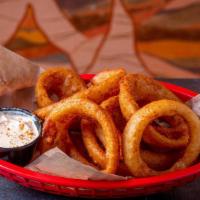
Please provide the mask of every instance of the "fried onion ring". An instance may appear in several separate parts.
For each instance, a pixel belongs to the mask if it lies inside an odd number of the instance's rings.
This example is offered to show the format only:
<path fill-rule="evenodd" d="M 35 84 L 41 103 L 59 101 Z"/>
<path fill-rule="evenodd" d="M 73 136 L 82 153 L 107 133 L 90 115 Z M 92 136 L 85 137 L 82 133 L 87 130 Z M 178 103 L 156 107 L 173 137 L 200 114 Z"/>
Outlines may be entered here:
<path fill-rule="evenodd" d="M 97 139 L 95 136 L 95 133 L 99 133 L 98 137 L 105 148 L 106 144 L 106 142 L 102 133 L 102 131 L 100 128 L 98 131 L 94 131 L 94 130 L 98 130 L 93 126 L 92 126 L 91 122 L 87 120 L 83 120 L 81 121 L 82 139 L 84 144 L 89 155 L 93 161 L 96 165 L 100 166 L 100 168 L 105 168 L 107 162 L 106 157 L 106 155 L 104 149 L 98 144 Z M 123 160 L 121 160 L 118 167 L 117 172 L 117 174 L 127 176 L 131 175 L 131 174 L 126 166 L 123 162 Z M 121 143 L 121 136 L 118 132 L 119 143 Z M 120 148 L 120 152 L 122 149 L 121 144 L 119 146 Z"/>
<path fill-rule="evenodd" d="M 174 116 L 174 121 L 182 121 L 182 123 L 178 124 L 174 123 L 177 125 L 175 127 L 171 128 L 164 127 L 158 126 L 148 126 L 143 135 L 143 139 L 145 142 L 146 143 L 154 147 L 156 147 L 162 149 L 166 149 L 170 148 L 173 149 L 177 149 L 185 147 L 188 144 L 189 140 L 189 129 L 187 125 L 183 119 L 178 116 L 176 116 L 175 118 Z"/>
<path fill-rule="evenodd" d="M 106 70 L 101 72 L 97 74 L 91 79 L 91 83 L 95 85 L 99 84 L 103 84 L 102 83 L 107 81 L 108 80 L 113 78 L 114 77 L 120 79 L 124 76 L 125 76 L 126 73 L 125 70 L 120 68 L 121 69 L 110 70 Z"/>
<path fill-rule="evenodd" d="M 85 98 L 90 100 L 93 101 L 98 104 L 108 98 L 118 94 L 119 92 L 119 83 L 121 79 L 125 74 L 125 72 L 120 76 L 116 76 L 118 77 L 112 76 L 108 77 L 105 82 L 100 83 L 96 85 L 92 85 L 87 89 L 77 93 L 74 96 L 73 94 L 73 98 Z M 60 101 L 51 105 L 47 106 L 43 108 L 37 109 L 34 113 L 39 117 L 42 119 L 46 119 L 44 118 L 50 113 L 52 109 L 60 105 L 61 104 L 65 103 L 66 100 L 64 99 Z"/>
<path fill-rule="evenodd" d="M 123 136 L 123 147 L 124 159 L 125 163 L 134 176 L 139 177 L 152 176 L 161 174 L 169 171 L 173 171 L 184 168 L 192 164 L 197 158 L 200 152 L 200 123 L 199 119 L 191 109 L 182 103 L 176 101 L 168 100 L 159 100 L 148 104 L 136 112 L 131 118 L 128 122 L 125 128 Z M 175 115 L 179 115 L 184 118 L 188 125 L 190 133 L 190 139 L 182 157 L 175 162 L 168 170 L 158 171 L 154 170 L 147 165 L 143 160 L 141 156 L 140 149 L 140 141 L 141 143 L 143 133 L 148 124 L 154 120 L 159 117 L 166 116 L 173 116 Z"/>
<path fill-rule="evenodd" d="M 116 128 L 113 122 L 111 117 L 101 107 L 94 103 L 86 99 L 80 99 L 68 98 L 64 103 L 60 104 L 54 109 L 52 111 L 45 120 L 43 130 L 43 135 L 41 145 L 41 151 L 43 152 L 54 146 L 56 142 L 56 138 L 63 139 L 63 140 L 66 138 L 58 138 L 61 137 L 57 135 L 61 134 L 66 127 L 66 130 L 69 126 L 69 122 L 71 121 L 67 119 L 73 118 L 78 115 L 84 118 L 88 118 L 94 120 L 99 123 L 103 131 L 102 132 L 104 136 L 106 144 L 105 149 L 106 147 L 106 164 L 103 168 L 105 172 L 110 173 L 115 173 L 118 165 L 119 157 L 119 148 L 117 132 Z"/>
<path fill-rule="evenodd" d="M 120 108 L 118 95 L 116 96 L 114 96 L 107 99 L 100 104 L 100 106 L 111 114 L 114 122 L 119 131 L 122 133 L 126 124 L 126 120 L 124 118 L 121 112 L 121 109 Z"/>
<path fill-rule="evenodd" d="M 106 158 L 104 150 L 101 148 L 97 142 L 94 131 L 92 130 L 95 128 L 91 123 L 90 121 L 86 120 L 82 120 L 81 122 L 81 126 L 82 138 L 84 145 L 85 146 L 88 153 L 90 157 L 91 157 L 95 164 L 96 164 L 102 168 L 105 168 L 106 164 Z M 102 135 L 102 131 L 100 134 Z M 103 140 L 104 142 L 104 139 Z"/>
<path fill-rule="evenodd" d="M 170 91 L 163 86 L 157 81 L 143 75 L 135 74 L 129 74 L 124 77 L 120 83 L 120 90 L 119 97 L 120 107 L 123 114 L 127 121 L 139 108 L 139 102 L 149 102 L 162 99 L 167 99 L 171 100 L 180 101 L 181 100 L 177 97 Z M 165 148 L 173 149 L 185 147 L 188 143 L 189 139 L 189 135 L 187 131 L 186 124 L 184 125 L 185 121 L 181 125 L 185 126 L 182 129 L 173 127 L 166 129 L 163 128 L 163 131 L 160 132 L 156 129 L 150 125 L 145 132 L 143 139 L 146 143 L 150 144 L 155 145 L 160 148 Z M 165 131 L 169 131 L 171 128 L 171 135 L 176 134 L 177 130 L 181 131 L 184 130 L 183 134 L 178 138 L 174 139 L 166 136 Z M 173 116 L 172 120 L 176 120 L 176 116 Z"/>
<path fill-rule="evenodd" d="M 144 149 L 140 149 L 140 153 L 142 158 L 147 165 L 151 168 L 159 171 L 162 170 L 164 170 L 170 168 L 177 159 L 180 158 L 182 152 L 181 151 L 175 152 L 177 151 L 169 152 L 156 152 Z"/>
<path fill-rule="evenodd" d="M 55 102 L 55 101 L 51 99 L 52 94 L 53 96 L 55 93 L 58 99 L 62 99 L 71 96 L 77 92 L 87 88 L 84 82 L 73 70 L 65 68 L 66 67 L 53 67 L 55 68 L 50 68 L 45 71 L 45 72 L 41 73 L 36 84 L 35 92 L 36 96 L 36 100 L 39 107 L 44 107 L 49 105 Z"/>
<path fill-rule="evenodd" d="M 139 108 L 138 102 L 142 101 L 149 102 L 150 102 L 163 99 L 167 99 L 171 100 L 180 101 L 180 99 L 170 91 L 160 84 L 159 82 L 148 77 L 140 74 L 128 74 L 121 80 L 120 85 L 119 101 L 121 110 L 126 120 L 128 121 L 131 117 Z"/>
<path fill-rule="evenodd" d="M 68 132 L 68 125 L 72 123 L 74 118 L 71 117 L 71 118 L 65 120 L 65 122 L 63 119 L 63 123 L 59 122 L 59 127 L 56 126 L 58 126 L 57 124 L 53 122 L 51 118 L 46 120 L 45 121 L 43 129 L 43 135 L 39 145 L 39 149 L 38 149 L 40 153 L 41 154 L 50 149 L 57 146 L 59 148 L 71 157 L 85 164 L 90 165 L 91 165 L 80 153 L 76 148 L 72 142 Z"/>

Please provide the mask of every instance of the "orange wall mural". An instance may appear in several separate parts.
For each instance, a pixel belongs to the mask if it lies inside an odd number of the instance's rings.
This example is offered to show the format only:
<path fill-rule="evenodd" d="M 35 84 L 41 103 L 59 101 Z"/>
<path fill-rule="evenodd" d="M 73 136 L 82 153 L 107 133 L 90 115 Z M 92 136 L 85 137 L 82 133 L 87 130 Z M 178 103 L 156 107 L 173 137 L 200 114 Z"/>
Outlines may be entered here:
<path fill-rule="evenodd" d="M 0 43 L 10 49 L 32 60 L 45 68 L 51 66 L 63 65 L 67 67 L 71 67 L 81 73 L 94 73 L 106 68 L 114 68 L 124 66 L 128 71 L 147 74 L 158 77 L 175 77 L 198 78 L 200 73 L 200 0 L 95 0 L 76 0 L 72 1 L 68 0 L 11 0 L 0 1 Z"/>

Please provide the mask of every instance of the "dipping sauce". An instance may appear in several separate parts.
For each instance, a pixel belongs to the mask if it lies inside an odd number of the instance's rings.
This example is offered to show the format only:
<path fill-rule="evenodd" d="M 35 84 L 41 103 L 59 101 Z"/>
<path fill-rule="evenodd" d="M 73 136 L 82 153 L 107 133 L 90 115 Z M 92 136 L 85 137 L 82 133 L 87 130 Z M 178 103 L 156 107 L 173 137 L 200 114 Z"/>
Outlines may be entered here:
<path fill-rule="evenodd" d="M 38 136 L 38 130 L 35 124 L 30 117 L 23 115 L 16 114 L 11 112 L 0 112 L 0 147 L 7 148 L 9 148 L 20 147 L 30 143 L 35 140 Z"/>

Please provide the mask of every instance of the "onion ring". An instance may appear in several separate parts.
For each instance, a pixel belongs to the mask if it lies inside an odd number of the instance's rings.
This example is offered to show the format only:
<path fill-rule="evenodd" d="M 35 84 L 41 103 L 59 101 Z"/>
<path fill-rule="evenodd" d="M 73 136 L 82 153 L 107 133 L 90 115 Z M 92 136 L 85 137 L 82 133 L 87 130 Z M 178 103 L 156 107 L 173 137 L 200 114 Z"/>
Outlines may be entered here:
<path fill-rule="evenodd" d="M 164 170 L 170 168 L 175 161 L 181 156 L 181 152 L 177 151 L 179 152 L 173 151 L 175 152 L 156 152 L 144 149 L 140 149 L 140 153 L 142 158 L 147 165 L 151 168 L 159 171 L 162 170 Z"/>
<path fill-rule="evenodd" d="M 161 174 L 169 171 L 173 171 L 184 168 L 192 164 L 197 158 L 200 152 L 200 123 L 199 119 L 191 109 L 182 103 L 176 101 L 168 100 L 159 100 L 148 104 L 136 112 L 127 123 L 123 136 L 123 145 L 124 159 L 125 163 L 134 176 L 139 177 L 152 176 Z M 172 165 L 172 167 L 167 170 L 161 171 L 156 171 L 151 168 L 142 160 L 140 152 L 140 141 L 141 143 L 143 133 L 148 124 L 154 120 L 159 117 L 166 116 L 172 116 L 177 114 L 184 118 L 188 125 L 190 133 L 190 140 L 186 148 L 182 157 Z"/>
<path fill-rule="evenodd" d="M 120 108 L 118 95 L 116 96 L 114 96 L 107 99 L 100 104 L 101 107 L 111 114 L 114 122 L 119 131 L 122 133 L 126 124 L 126 121 L 123 116 L 121 112 L 121 109 Z"/>
<path fill-rule="evenodd" d="M 36 84 L 35 92 L 36 96 L 36 100 L 39 107 L 44 107 L 49 105 L 55 102 L 49 97 L 55 93 L 59 100 L 60 99 L 71 96 L 77 92 L 87 88 L 84 82 L 73 70 L 65 68 L 66 67 L 53 67 L 55 68 L 50 68 L 45 71 L 45 72 L 41 73 Z"/>
<path fill-rule="evenodd" d="M 99 84 L 103 84 L 102 83 L 107 81 L 108 80 L 113 78 L 114 77 L 120 79 L 124 76 L 125 76 L 126 73 L 125 70 L 120 68 L 121 69 L 110 70 L 106 70 L 101 72 L 97 74 L 91 79 L 91 83 L 95 85 Z"/>
<path fill-rule="evenodd" d="M 149 102 L 162 99 L 167 99 L 171 100 L 180 101 L 180 99 L 170 91 L 160 84 L 159 82 L 148 77 L 140 74 L 128 74 L 121 80 L 120 85 L 119 101 L 121 110 L 126 120 L 128 121 L 131 117 L 139 108 L 138 102 L 140 101 L 144 101 Z"/>
<path fill-rule="evenodd" d="M 116 76 L 111 76 L 104 82 L 100 83 L 96 85 L 92 85 L 87 89 L 77 93 L 74 96 L 73 94 L 73 98 L 85 98 L 90 100 L 93 101 L 98 104 L 108 98 L 118 94 L 119 92 L 119 83 L 121 79 L 125 74 L 125 72 L 119 76 L 115 77 Z M 39 117 L 42 119 L 46 119 L 45 118 L 52 110 L 54 108 L 60 105 L 61 104 L 65 103 L 66 99 L 64 99 L 60 101 L 51 105 L 47 106 L 43 108 L 37 109 L 34 113 Z"/>
<path fill-rule="evenodd" d="M 98 126 L 94 126 L 90 121 L 86 120 L 82 120 L 81 125 L 82 135 L 82 139 L 88 153 L 94 162 L 102 168 L 106 166 L 105 152 L 103 148 L 101 148 L 97 142 L 95 135 L 95 133 L 97 137 L 103 145 L 104 147 L 106 146 L 106 142 L 103 134 L 102 133 L 102 128 Z M 114 108 L 116 112 L 119 112 L 120 110 L 118 99 L 118 96 L 113 96 L 102 102 L 100 106 L 108 112 L 113 114 L 113 113 Z M 118 170 L 118 174 L 129 175 L 131 174 L 127 172 L 127 167 L 125 167 L 123 163 L 120 163 Z M 114 117 L 114 122 L 116 126 L 122 121 L 125 122 L 122 118 L 123 116 L 119 114 L 117 117 Z M 119 145 L 120 157 L 122 160 L 122 150 L 121 145 L 122 143 L 121 138 L 121 134 L 118 132 Z M 94 133 L 93 129 L 94 130 L 96 131 Z"/>
<path fill-rule="evenodd" d="M 59 127 L 55 127 L 58 126 L 50 119 L 49 121 L 47 118 L 47 121 L 45 120 L 43 131 L 43 135 L 39 145 L 39 149 L 38 149 L 40 153 L 41 154 L 50 149 L 57 146 L 60 149 L 71 157 L 85 164 L 90 165 L 90 163 L 81 155 L 72 142 L 67 129 L 68 124 L 70 124 L 73 122 L 73 118 L 70 119 L 64 121 L 66 122 L 64 122 L 59 124 Z"/>
<path fill-rule="evenodd" d="M 146 143 L 154 147 L 156 147 L 162 149 L 169 149 L 169 148 L 173 149 L 177 149 L 185 147 L 188 144 L 189 140 L 189 130 L 187 125 L 183 119 L 181 118 L 182 123 L 172 128 L 160 127 L 159 125 L 158 127 L 152 126 L 148 126 L 143 135 L 143 139 L 145 142 Z M 174 121 L 180 120 L 178 119 L 181 117 L 176 116 L 174 119 Z M 178 138 L 176 138 L 172 136 L 176 136 Z"/>
<path fill-rule="evenodd" d="M 97 142 L 97 140 L 94 134 L 98 132 L 100 134 L 96 137 L 98 137 L 105 148 L 106 144 L 106 142 L 103 134 L 102 133 L 102 129 L 98 129 L 100 130 L 94 132 L 94 129 L 97 130 L 96 127 L 92 126 L 91 122 L 87 120 L 82 120 L 81 122 L 82 138 L 83 142 L 90 157 L 96 165 L 100 166 L 100 168 L 105 168 L 107 162 L 106 157 L 106 155 L 104 150 Z M 123 162 L 123 160 L 121 160 L 118 167 L 117 172 L 117 174 L 125 176 L 127 176 L 131 175 L 131 174 L 126 166 Z M 121 136 L 118 132 L 119 143 L 123 143 L 121 141 Z M 122 149 L 121 144 L 120 147 L 120 152 Z"/>
<path fill-rule="evenodd" d="M 54 109 L 52 111 L 45 120 L 44 124 L 42 141 L 40 147 L 41 145 L 41 151 L 43 152 L 54 146 L 57 141 L 53 138 L 59 138 L 59 140 L 63 139 L 60 137 L 61 133 L 60 128 L 61 126 L 61 130 L 64 130 L 69 127 L 70 118 L 77 116 L 81 116 L 85 118 L 90 118 L 96 120 L 102 128 L 102 132 L 104 136 L 106 143 L 106 165 L 104 171 L 108 173 L 115 173 L 118 165 L 119 157 L 118 151 L 119 147 L 117 133 L 115 126 L 110 116 L 101 107 L 94 103 L 86 99 L 79 99 L 69 98 L 62 104 L 60 104 Z M 53 129 L 50 127 L 54 127 Z"/>
<path fill-rule="evenodd" d="M 181 100 L 177 97 L 170 91 L 163 86 L 157 81 L 143 75 L 135 74 L 129 74 L 124 77 L 120 83 L 120 90 L 119 97 L 120 107 L 123 114 L 127 121 L 139 108 L 138 102 L 142 101 L 149 102 L 162 99 L 167 99 L 171 100 L 180 101 Z M 165 128 L 162 132 L 158 132 L 158 129 L 154 129 L 154 127 L 150 125 L 145 132 L 143 139 L 147 143 L 153 146 L 155 145 L 160 148 L 165 148 L 173 149 L 185 147 L 188 143 L 189 139 L 189 135 L 184 125 L 184 133 L 180 137 L 176 139 L 168 138 L 164 133 L 166 129 Z M 167 129 L 171 129 L 171 133 L 174 134 L 178 130 L 174 127 Z M 177 118 L 174 115 L 173 118 Z"/>
<path fill-rule="evenodd" d="M 158 131 L 170 138 L 176 139 L 181 136 L 180 135 L 181 132 L 187 130 L 185 129 L 189 129 L 188 128 L 184 120 L 184 119 L 177 115 L 177 116 L 173 118 L 173 120 L 172 121 L 171 117 L 164 117 L 164 122 L 167 122 L 168 126 L 164 125 L 161 126 L 155 123 L 153 125 L 154 128 Z M 163 121 L 159 122 L 159 123 L 163 123 L 161 122 Z M 174 127 L 173 129 L 170 127 Z"/>
<path fill-rule="evenodd" d="M 85 146 L 88 153 L 90 157 L 91 157 L 95 164 L 96 164 L 102 168 L 105 168 L 106 164 L 106 158 L 104 150 L 101 148 L 97 142 L 96 138 L 93 131 L 94 127 L 95 126 L 92 126 L 91 122 L 87 120 L 82 120 L 81 122 L 82 138 L 84 145 Z M 102 131 L 101 134 L 102 136 Z M 103 140 L 104 142 L 104 139 Z M 105 145 L 105 142 L 104 143 Z"/>

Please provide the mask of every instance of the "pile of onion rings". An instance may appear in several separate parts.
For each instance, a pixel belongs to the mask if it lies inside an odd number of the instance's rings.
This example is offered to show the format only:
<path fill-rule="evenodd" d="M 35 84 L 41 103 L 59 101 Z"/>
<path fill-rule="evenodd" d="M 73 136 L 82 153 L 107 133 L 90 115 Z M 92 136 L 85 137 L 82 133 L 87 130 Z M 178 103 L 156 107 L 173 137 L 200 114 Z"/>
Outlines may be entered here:
<path fill-rule="evenodd" d="M 187 167 L 191 165 L 196 161 L 200 151 L 200 122 L 195 113 L 174 94 L 157 81 L 143 75 L 135 74 L 127 74 L 124 69 L 108 70 L 101 72 L 93 77 L 89 83 L 85 83 L 76 72 L 61 67 L 57 68 L 49 69 L 41 74 L 36 85 L 36 100 L 39 108 L 34 113 L 44 121 L 43 128 L 43 134 L 37 149 L 42 153 L 56 146 L 73 158 L 85 164 L 90 165 L 106 173 L 110 173 L 128 176 L 142 177 L 158 175 L 169 171 L 173 171 Z M 53 100 L 52 95 L 56 95 L 58 100 Z"/>

